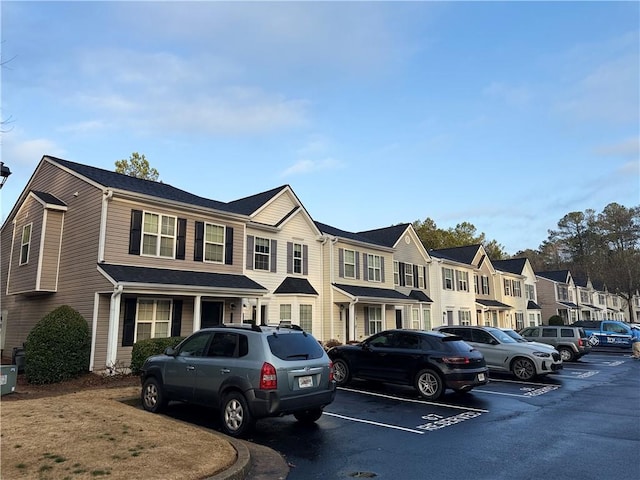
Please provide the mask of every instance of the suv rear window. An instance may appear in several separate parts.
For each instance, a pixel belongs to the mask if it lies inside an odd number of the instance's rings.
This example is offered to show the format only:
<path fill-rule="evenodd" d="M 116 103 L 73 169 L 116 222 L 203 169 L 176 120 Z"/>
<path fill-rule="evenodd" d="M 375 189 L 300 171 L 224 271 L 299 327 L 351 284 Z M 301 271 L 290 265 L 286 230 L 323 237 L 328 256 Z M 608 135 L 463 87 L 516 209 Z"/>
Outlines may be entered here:
<path fill-rule="evenodd" d="M 317 340 L 311 336 L 300 333 L 275 333 L 267 336 L 267 340 L 272 353 L 277 357 L 283 360 L 294 361 L 304 359 L 315 359 L 320 358 L 324 355 L 324 350 Z"/>
<path fill-rule="evenodd" d="M 568 338 L 573 338 L 574 336 L 574 331 L 571 329 L 563 329 L 565 328 L 561 329 L 561 337 Z"/>

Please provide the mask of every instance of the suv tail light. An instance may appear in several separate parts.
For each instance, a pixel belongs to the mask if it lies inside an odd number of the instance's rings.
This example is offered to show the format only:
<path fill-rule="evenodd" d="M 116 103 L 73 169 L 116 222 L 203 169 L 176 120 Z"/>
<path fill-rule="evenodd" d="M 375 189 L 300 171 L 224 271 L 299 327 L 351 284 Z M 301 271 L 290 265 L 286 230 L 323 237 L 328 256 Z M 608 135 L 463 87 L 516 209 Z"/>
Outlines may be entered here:
<path fill-rule="evenodd" d="M 461 365 L 470 363 L 470 359 L 467 357 L 455 356 L 453 357 L 443 357 L 442 359 L 444 363 L 449 364 Z"/>
<path fill-rule="evenodd" d="M 329 365 L 329 383 L 333 382 L 334 380 L 334 371 L 333 362 L 330 362 Z"/>
<path fill-rule="evenodd" d="M 579 338 L 578 341 L 578 345 L 579 347 L 583 347 L 584 346 L 582 338 Z"/>
<path fill-rule="evenodd" d="M 277 389 L 277 373 L 275 367 L 270 364 L 266 362 L 262 365 L 260 376 L 260 386 L 259 384 L 261 390 L 272 390 Z"/>

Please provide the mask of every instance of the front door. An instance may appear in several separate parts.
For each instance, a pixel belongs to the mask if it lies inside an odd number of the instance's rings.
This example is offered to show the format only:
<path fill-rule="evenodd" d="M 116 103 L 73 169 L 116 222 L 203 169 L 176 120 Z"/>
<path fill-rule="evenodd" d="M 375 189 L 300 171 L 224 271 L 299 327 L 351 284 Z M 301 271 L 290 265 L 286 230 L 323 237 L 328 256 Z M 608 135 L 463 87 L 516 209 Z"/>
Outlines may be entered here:
<path fill-rule="evenodd" d="M 396 328 L 399 329 L 403 328 L 402 325 L 402 311 L 401 309 L 397 309 L 395 310 L 396 322 Z"/>
<path fill-rule="evenodd" d="M 223 302 L 206 301 L 202 301 L 201 318 L 201 328 L 206 328 L 220 325 L 222 324 L 223 306 Z"/>

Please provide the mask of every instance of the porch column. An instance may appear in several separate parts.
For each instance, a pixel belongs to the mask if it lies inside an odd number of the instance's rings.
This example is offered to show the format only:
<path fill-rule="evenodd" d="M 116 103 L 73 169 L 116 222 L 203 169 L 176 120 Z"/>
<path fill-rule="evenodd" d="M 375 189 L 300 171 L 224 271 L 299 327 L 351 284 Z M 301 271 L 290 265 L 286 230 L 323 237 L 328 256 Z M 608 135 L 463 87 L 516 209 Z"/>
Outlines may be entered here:
<path fill-rule="evenodd" d="M 123 289 L 122 285 L 116 285 L 110 299 L 109 321 L 107 342 L 106 365 L 107 370 L 111 371 L 116 364 L 117 356 L 118 339 L 119 321 L 120 315 L 121 297 Z"/>
<path fill-rule="evenodd" d="M 198 331 L 201 327 L 201 308 L 202 300 L 201 302 L 202 296 L 198 295 L 194 297 L 193 320 L 193 332 Z"/>

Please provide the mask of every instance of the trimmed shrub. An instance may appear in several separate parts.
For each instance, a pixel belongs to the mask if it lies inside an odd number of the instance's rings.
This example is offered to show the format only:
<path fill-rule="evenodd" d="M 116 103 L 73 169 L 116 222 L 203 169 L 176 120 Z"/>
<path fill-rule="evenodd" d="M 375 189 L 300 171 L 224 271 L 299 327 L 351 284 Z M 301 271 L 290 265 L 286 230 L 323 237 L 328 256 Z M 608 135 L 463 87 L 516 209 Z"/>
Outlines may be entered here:
<path fill-rule="evenodd" d="M 333 347 L 342 345 L 342 344 L 339 340 L 335 339 L 330 339 L 326 341 L 323 346 L 325 350 L 328 350 Z"/>
<path fill-rule="evenodd" d="M 167 338 L 157 338 L 142 340 L 134 344 L 132 351 L 131 366 L 130 365 L 131 373 L 136 375 L 140 373 L 141 367 L 146 359 L 151 356 L 161 354 L 165 351 L 167 347 L 175 347 L 186 337 L 169 337 Z"/>
<path fill-rule="evenodd" d="M 30 332 L 25 343 L 25 374 L 28 382 L 34 384 L 44 384 L 57 383 L 77 376 L 88 371 L 90 359 L 91 339 L 88 324 L 79 312 L 67 305 L 63 305 L 57 308 L 42 318 Z"/>
<path fill-rule="evenodd" d="M 558 315 L 554 315 L 550 317 L 548 321 L 548 325 L 554 326 L 560 326 L 564 325 L 564 322 L 561 316 Z"/>

